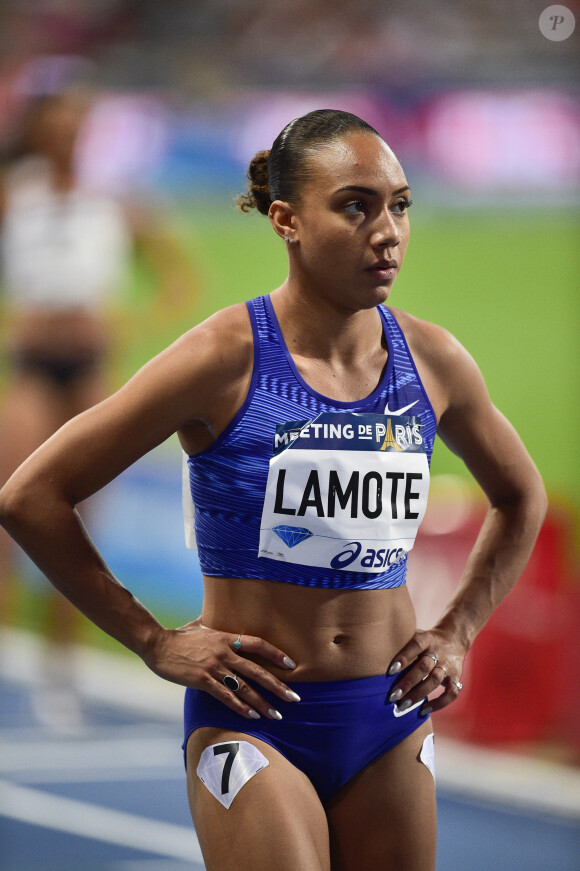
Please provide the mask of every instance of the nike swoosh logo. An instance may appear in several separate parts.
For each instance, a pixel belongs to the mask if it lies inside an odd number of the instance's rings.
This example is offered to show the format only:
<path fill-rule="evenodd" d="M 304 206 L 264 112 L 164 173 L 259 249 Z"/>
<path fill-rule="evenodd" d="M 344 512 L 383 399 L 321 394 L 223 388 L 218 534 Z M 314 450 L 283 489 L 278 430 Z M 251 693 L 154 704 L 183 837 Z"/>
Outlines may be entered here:
<path fill-rule="evenodd" d="M 398 707 L 395 704 L 393 710 L 393 716 L 398 717 L 406 716 L 406 715 L 420 706 L 426 701 L 426 696 L 424 698 L 414 705 L 403 711 L 399 711 Z"/>
<path fill-rule="evenodd" d="M 398 416 L 403 414 L 415 405 L 420 400 L 417 400 L 405 407 L 396 411 L 390 410 L 388 406 L 388 402 L 386 403 L 384 414 L 389 414 L 394 416 Z"/>

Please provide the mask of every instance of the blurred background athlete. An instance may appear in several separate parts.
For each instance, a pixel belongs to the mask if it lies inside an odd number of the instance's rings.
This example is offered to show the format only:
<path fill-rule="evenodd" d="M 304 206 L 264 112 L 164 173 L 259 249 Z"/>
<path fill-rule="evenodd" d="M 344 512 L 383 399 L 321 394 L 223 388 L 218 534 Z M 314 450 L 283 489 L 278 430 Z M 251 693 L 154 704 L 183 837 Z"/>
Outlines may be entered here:
<path fill-rule="evenodd" d="M 2 259 L 2 292 L 0 296 L 0 352 L 5 368 L 5 389 L 0 408 L 0 485 L 45 440 L 71 418 L 103 399 L 109 391 L 110 356 L 123 347 L 134 328 L 120 301 L 135 246 L 140 246 L 155 272 L 158 295 L 163 301 L 154 317 L 158 326 L 160 311 L 165 322 L 179 311 L 187 294 L 190 299 L 196 284 L 183 254 L 152 211 L 79 182 L 78 155 L 86 120 L 95 97 L 76 77 L 80 59 L 67 63 L 41 60 L 39 90 L 25 98 L 0 175 L 0 235 Z M 76 728 L 79 715 L 72 672 L 71 643 L 78 639 L 79 615 L 61 595 L 53 592 L 46 601 L 46 633 L 51 644 L 45 662 L 44 686 L 36 698 L 37 712 L 43 722 L 63 728 Z M 11 623 L 17 611 L 19 586 L 14 544 L 0 529 L 0 620 Z M 54 65 L 61 68 L 54 82 Z"/>

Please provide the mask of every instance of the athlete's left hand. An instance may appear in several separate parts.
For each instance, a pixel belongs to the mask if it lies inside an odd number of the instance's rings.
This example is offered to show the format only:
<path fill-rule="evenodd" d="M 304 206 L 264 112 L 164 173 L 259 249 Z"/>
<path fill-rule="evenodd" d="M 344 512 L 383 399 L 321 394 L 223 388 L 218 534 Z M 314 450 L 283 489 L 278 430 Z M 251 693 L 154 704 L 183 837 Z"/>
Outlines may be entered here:
<path fill-rule="evenodd" d="M 435 629 L 428 631 L 418 629 L 410 640 L 392 660 L 388 668 L 388 674 L 393 675 L 404 671 L 404 676 L 394 684 L 388 700 L 396 705 L 401 712 L 425 699 L 421 712 L 425 714 L 442 709 L 456 699 L 462 688 L 460 680 L 466 651 L 463 645 L 455 638 L 440 630 Z M 431 699 L 425 698 L 434 691 L 441 686 L 444 692 Z"/>

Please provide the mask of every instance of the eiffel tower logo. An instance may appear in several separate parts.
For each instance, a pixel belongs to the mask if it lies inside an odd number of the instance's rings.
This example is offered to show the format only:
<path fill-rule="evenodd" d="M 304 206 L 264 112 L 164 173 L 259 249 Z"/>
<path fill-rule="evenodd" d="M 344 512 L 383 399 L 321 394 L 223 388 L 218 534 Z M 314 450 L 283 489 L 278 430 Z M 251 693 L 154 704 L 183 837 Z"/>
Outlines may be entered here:
<path fill-rule="evenodd" d="M 383 443 L 381 446 L 380 450 L 384 451 L 388 448 L 393 448 L 399 451 L 403 450 L 398 444 L 394 436 L 392 429 L 391 419 L 389 417 L 387 424 L 386 435 Z"/>

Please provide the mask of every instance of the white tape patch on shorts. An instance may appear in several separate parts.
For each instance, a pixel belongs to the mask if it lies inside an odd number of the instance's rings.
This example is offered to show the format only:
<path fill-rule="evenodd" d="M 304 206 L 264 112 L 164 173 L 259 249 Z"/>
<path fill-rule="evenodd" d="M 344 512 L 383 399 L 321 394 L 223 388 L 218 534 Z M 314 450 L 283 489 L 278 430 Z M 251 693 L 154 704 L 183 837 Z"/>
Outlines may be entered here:
<path fill-rule="evenodd" d="M 211 793 L 226 809 L 230 807 L 235 797 L 242 787 L 258 772 L 269 765 L 268 759 L 252 744 L 246 741 L 231 741 L 208 746 L 202 753 L 197 769 L 197 775 Z"/>
<path fill-rule="evenodd" d="M 419 757 L 421 762 L 430 770 L 434 780 L 436 779 L 435 770 L 434 738 L 434 733 L 432 732 L 426 736 L 423 742 Z"/>

